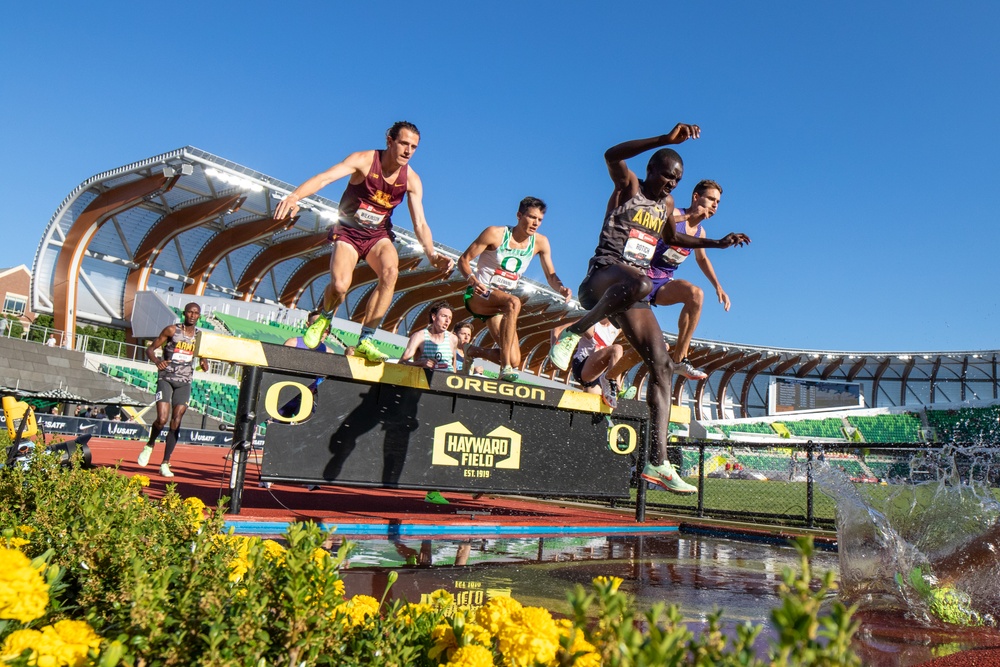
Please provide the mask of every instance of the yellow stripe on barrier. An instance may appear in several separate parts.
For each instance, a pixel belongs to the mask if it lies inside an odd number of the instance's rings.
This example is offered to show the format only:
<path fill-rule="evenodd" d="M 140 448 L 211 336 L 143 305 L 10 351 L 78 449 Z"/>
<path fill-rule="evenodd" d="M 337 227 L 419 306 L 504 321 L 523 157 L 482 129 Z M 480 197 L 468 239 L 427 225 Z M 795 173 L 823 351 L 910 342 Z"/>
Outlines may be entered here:
<path fill-rule="evenodd" d="M 691 412 L 690 408 L 686 406 L 672 405 L 670 413 L 670 422 L 681 424 L 690 424 L 691 418 Z"/>
<path fill-rule="evenodd" d="M 358 357 L 351 356 L 346 358 L 350 367 L 352 379 L 373 382 L 384 382 L 407 387 L 425 390 L 430 389 L 425 371 L 418 367 L 407 365 L 368 362 Z"/>
<path fill-rule="evenodd" d="M 200 331 L 197 336 L 196 343 L 195 355 L 201 358 L 258 366 L 268 366 L 267 358 L 260 341 L 220 335 L 208 332 Z"/>
<path fill-rule="evenodd" d="M 565 390 L 557 405 L 561 409 L 566 409 L 582 411 L 596 412 L 608 414 L 612 413 L 611 409 L 604 403 L 600 395 L 572 390 Z"/>

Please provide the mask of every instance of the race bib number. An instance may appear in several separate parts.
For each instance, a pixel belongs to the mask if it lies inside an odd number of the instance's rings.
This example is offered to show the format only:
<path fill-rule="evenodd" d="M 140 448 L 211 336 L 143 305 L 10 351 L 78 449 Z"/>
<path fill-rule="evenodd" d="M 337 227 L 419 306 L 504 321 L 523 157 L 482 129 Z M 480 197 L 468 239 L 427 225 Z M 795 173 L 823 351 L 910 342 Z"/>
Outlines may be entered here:
<path fill-rule="evenodd" d="M 663 258 L 668 264 L 679 265 L 690 256 L 691 249 L 687 248 L 669 247 L 663 254 Z"/>
<path fill-rule="evenodd" d="M 624 247 L 622 255 L 625 261 L 637 266 L 648 267 L 653 256 L 656 246 L 656 237 L 634 228 L 629 230 L 629 238 Z"/>
<path fill-rule="evenodd" d="M 354 217 L 356 222 L 363 226 L 371 227 L 380 225 L 386 218 L 386 213 L 365 202 L 361 202 Z"/>
<path fill-rule="evenodd" d="M 190 363 L 194 357 L 194 343 L 178 342 L 175 347 L 171 357 L 171 361 L 179 363 Z"/>
<path fill-rule="evenodd" d="M 509 292 L 513 291 L 517 286 L 519 279 L 518 275 L 498 268 L 494 271 L 489 284 L 491 288 Z"/>

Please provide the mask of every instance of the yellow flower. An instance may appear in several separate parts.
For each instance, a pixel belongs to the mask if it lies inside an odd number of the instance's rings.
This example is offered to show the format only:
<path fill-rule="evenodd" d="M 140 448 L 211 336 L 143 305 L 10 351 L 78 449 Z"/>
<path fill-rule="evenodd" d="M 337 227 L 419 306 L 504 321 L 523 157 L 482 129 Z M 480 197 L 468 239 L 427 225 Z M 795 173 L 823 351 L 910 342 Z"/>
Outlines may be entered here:
<path fill-rule="evenodd" d="M 428 652 L 428 657 L 434 659 L 446 652 L 449 660 L 457 649 L 460 643 L 455 636 L 452 624 L 446 622 L 438 625 L 432 629 L 431 637 L 435 644 Z M 491 634 L 484 628 L 474 623 L 466 623 L 463 628 L 464 644 L 472 643 L 487 647 L 491 646 L 492 640 Z"/>
<path fill-rule="evenodd" d="M 334 590 L 337 595 L 342 597 L 345 592 L 345 586 L 343 580 L 339 579 L 335 579 L 333 583 Z"/>
<path fill-rule="evenodd" d="M 368 617 L 374 618 L 378 616 L 380 604 L 375 598 L 365 595 L 356 595 L 344 604 L 337 607 L 337 611 L 343 615 L 343 622 L 350 627 L 355 627 L 365 624 Z"/>
<path fill-rule="evenodd" d="M 29 535 L 37 531 L 35 528 L 29 525 L 22 524 L 18 526 L 15 530 L 20 533 Z"/>
<path fill-rule="evenodd" d="M 613 576 L 609 577 L 605 576 L 598 576 L 591 581 L 597 588 L 608 588 L 610 593 L 616 593 L 623 581 L 621 578 Z"/>
<path fill-rule="evenodd" d="M 182 504 L 183 509 L 193 526 L 197 527 L 201 525 L 205 519 L 204 512 L 206 507 L 203 501 L 196 497 L 191 496 L 185 499 Z"/>
<path fill-rule="evenodd" d="M 324 569 L 329 561 L 329 553 L 325 550 L 317 546 L 313 551 L 311 555 L 313 561 L 319 569 Z"/>
<path fill-rule="evenodd" d="M 510 667 L 532 667 L 537 663 L 547 664 L 553 661 L 559 648 L 559 631 L 548 610 L 538 607 L 526 607 L 515 617 L 501 628 L 497 636 L 499 648 L 504 660 L 504 664 Z"/>
<path fill-rule="evenodd" d="M 407 625 L 411 625 L 422 615 L 433 613 L 435 610 L 432 606 L 424 603 L 407 603 L 400 607 L 397 612 L 397 616 Z"/>
<path fill-rule="evenodd" d="M 475 644 L 471 644 L 466 646 L 456 649 L 444 667 L 494 667 L 493 654 L 488 648 Z"/>
<path fill-rule="evenodd" d="M 49 640 L 51 654 L 59 661 L 55 664 L 77 667 L 84 665 L 90 649 L 99 649 L 102 640 L 85 621 L 63 620 L 49 626 L 43 627 L 41 631 L 44 638 Z"/>
<path fill-rule="evenodd" d="M 596 652 L 596 647 L 585 639 L 583 631 L 574 627 L 572 622 L 567 619 L 561 619 L 556 622 L 560 635 L 571 639 L 567 653 L 573 655 L 579 653 L 584 653 L 575 659 L 574 667 L 600 667 L 601 663 L 601 658 L 600 654 Z"/>
<path fill-rule="evenodd" d="M 144 475 L 138 474 L 131 477 L 130 482 L 135 484 L 143 488 L 148 487 L 150 483 L 150 478 Z"/>
<path fill-rule="evenodd" d="M 454 595 L 443 589 L 438 589 L 429 594 L 429 600 L 430 604 L 445 607 L 451 607 L 454 603 Z"/>
<path fill-rule="evenodd" d="M 86 664 L 89 652 L 100 648 L 101 639 L 85 621 L 62 620 L 53 625 L 43 627 L 40 631 L 28 629 L 16 631 L 9 636 L 0 650 L 0 661 L 8 661 L 18 656 L 26 649 L 32 650 L 29 664 L 41 667 L 81 667 Z"/>
<path fill-rule="evenodd" d="M 2 542 L 4 546 L 14 549 L 18 549 L 22 546 L 30 544 L 30 541 L 24 538 L 18 537 L 12 537 L 8 538 L 4 537 L 0 537 L 0 542 Z"/>
<path fill-rule="evenodd" d="M 283 563 L 285 556 L 285 548 L 279 543 L 271 539 L 267 539 L 262 542 L 267 558 L 277 564 Z"/>
<path fill-rule="evenodd" d="M 477 624 L 483 627 L 493 635 L 497 634 L 502 626 L 508 622 L 512 615 L 520 613 L 522 606 L 517 600 L 508 596 L 498 596 L 488 600 L 485 604 L 476 610 L 474 619 Z"/>
<path fill-rule="evenodd" d="M 8 636 L 0 649 L 0 661 L 5 663 L 19 656 L 26 649 L 32 649 L 32 658 L 37 657 L 37 648 L 41 645 L 43 640 L 42 633 L 36 630 L 28 629 L 24 629 L 15 631 Z"/>
<path fill-rule="evenodd" d="M 41 571 L 32 567 L 31 561 L 24 554 L 17 550 L 0 547 L 0 618 L 17 620 L 23 623 L 33 621 L 44 614 L 49 602 L 48 588 Z"/>

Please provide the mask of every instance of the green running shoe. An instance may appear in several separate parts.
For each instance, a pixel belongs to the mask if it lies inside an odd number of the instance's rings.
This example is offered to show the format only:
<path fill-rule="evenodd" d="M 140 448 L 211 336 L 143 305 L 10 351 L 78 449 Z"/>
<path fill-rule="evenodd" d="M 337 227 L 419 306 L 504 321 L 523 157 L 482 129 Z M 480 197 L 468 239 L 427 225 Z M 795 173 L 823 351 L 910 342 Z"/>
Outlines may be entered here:
<path fill-rule="evenodd" d="M 360 341 L 356 347 L 354 352 L 354 356 L 362 357 L 371 362 L 380 363 L 386 361 L 389 357 L 378 349 L 370 338 Z"/>
<path fill-rule="evenodd" d="M 153 448 L 149 446 L 144 446 L 137 459 L 138 465 L 144 467 L 148 465 L 150 459 L 153 452 Z"/>
<path fill-rule="evenodd" d="M 313 349 L 317 348 L 322 341 L 326 330 L 330 323 L 329 317 L 324 313 L 319 316 L 309 327 L 303 336 L 303 342 L 308 348 Z"/>
<path fill-rule="evenodd" d="M 633 386 L 628 386 L 630 387 L 624 388 L 618 395 L 619 400 L 632 400 L 636 397 L 637 393 L 637 387 Z"/>
<path fill-rule="evenodd" d="M 895 574 L 896 583 L 902 587 L 907 583 L 927 602 L 929 611 L 940 620 L 956 625 L 969 627 L 983 625 L 983 618 L 971 608 L 971 599 L 969 595 L 950 586 L 940 587 L 934 587 L 924 576 L 920 567 L 916 567 L 909 572 L 905 582 L 902 573 Z"/>
<path fill-rule="evenodd" d="M 657 466 L 647 463 L 640 476 L 643 480 L 659 486 L 670 492 L 680 495 L 688 495 L 697 493 L 697 487 L 690 485 L 682 479 L 669 462 L 666 462 L 661 465 Z"/>
<path fill-rule="evenodd" d="M 439 492 L 437 491 L 429 491 L 426 495 L 424 500 L 428 503 L 442 505 L 446 505 L 451 503 Z"/>
<path fill-rule="evenodd" d="M 566 329 L 560 336 L 556 344 L 552 346 L 549 355 L 550 361 L 558 368 L 564 371 L 568 369 L 574 352 L 581 336 Z"/>
<path fill-rule="evenodd" d="M 516 382 L 519 377 L 519 373 L 511 366 L 506 366 L 502 368 L 499 374 L 499 378 L 501 381 L 512 382 Z"/>

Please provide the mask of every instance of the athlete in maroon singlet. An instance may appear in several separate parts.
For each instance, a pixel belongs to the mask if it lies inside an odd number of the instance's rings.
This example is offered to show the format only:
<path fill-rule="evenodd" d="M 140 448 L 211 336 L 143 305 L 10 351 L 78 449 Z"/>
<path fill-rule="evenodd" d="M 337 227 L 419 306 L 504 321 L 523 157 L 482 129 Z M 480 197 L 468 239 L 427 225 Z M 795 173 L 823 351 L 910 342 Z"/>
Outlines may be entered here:
<path fill-rule="evenodd" d="M 415 234 L 431 264 L 447 274 L 455 267 L 452 259 L 436 253 L 422 207 L 422 185 L 417 173 L 407 165 L 419 143 L 419 130 L 412 124 L 401 120 L 388 129 L 385 150 L 370 150 L 353 153 L 329 169 L 307 180 L 280 202 L 275 212 L 276 219 L 294 216 L 299 210 L 298 202 L 340 178 L 350 175 L 350 181 L 341 200 L 339 221 L 331 228 L 330 238 L 333 244 L 330 268 L 331 280 L 324 294 L 323 314 L 304 335 L 305 345 L 315 347 L 321 342 L 323 330 L 345 298 L 351 286 L 354 270 L 359 260 L 366 260 L 377 276 L 377 284 L 372 297 L 368 302 L 362 323 L 362 334 L 354 353 L 375 362 L 387 359 L 373 344 L 372 338 L 391 302 L 398 273 L 398 255 L 394 246 L 391 219 L 392 212 L 406 196 Z"/>

